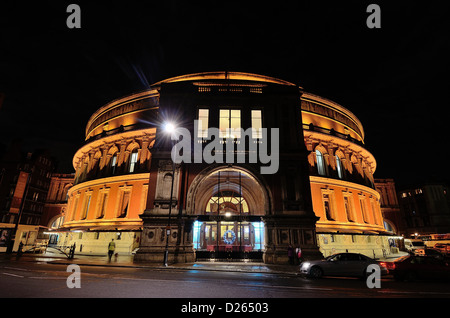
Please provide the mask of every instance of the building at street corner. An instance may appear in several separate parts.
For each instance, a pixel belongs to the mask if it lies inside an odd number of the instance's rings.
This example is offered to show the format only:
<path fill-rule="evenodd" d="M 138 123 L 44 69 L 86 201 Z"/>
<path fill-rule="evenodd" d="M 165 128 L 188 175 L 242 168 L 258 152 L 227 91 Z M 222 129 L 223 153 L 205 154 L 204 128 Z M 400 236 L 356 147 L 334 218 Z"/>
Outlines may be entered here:
<path fill-rule="evenodd" d="M 169 262 L 192 262 L 196 260 L 245 259 L 262 260 L 267 263 L 286 263 L 288 246 L 301 248 L 305 259 L 312 259 L 347 250 L 378 258 L 390 252 L 390 232 L 385 229 L 380 207 L 380 195 L 375 189 L 373 174 L 376 168 L 375 158 L 365 147 L 363 126 L 353 113 L 342 106 L 325 98 L 306 92 L 299 86 L 283 80 L 255 74 L 232 72 L 208 72 L 175 77 L 153 84 L 150 89 L 115 100 L 97 110 L 87 122 L 85 143 L 74 155 L 73 164 L 76 171 L 73 185 L 68 191 L 68 204 L 61 229 L 71 233 L 66 245 L 76 243 L 76 253 L 106 255 L 108 243 L 114 238 L 118 255 L 135 254 L 134 261 L 162 262 L 167 250 Z M 176 133 L 169 133 L 162 127 L 171 122 Z M 172 149 L 183 161 L 172 162 Z"/>

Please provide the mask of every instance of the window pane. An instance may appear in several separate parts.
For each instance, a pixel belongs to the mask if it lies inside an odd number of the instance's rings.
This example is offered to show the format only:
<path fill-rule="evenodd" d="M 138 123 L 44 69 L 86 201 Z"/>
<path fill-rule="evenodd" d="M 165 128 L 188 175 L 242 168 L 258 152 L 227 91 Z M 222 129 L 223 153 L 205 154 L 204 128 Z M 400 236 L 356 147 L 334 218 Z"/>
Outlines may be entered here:
<path fill-rule="evenodd" d="M 98 216 L 98 218 L 100 218 L 104 217 L 106 209 L 107 200 L 108 196 L 108 193 L 102 192 L 104 193 L 101 193 L 100 210 Z"/>
<path fill-rule="evenodd" d="M 365 203 L 364 199 L 360 199 L 360 205 L 363 218 L 363 221 L 366 223 L 368 223 L 367 215 L 366 214 Z"/>
<path fill-rule="evenodd" d="M 111 159 L 111 173 L 114 174 L 116 169 L 117 161 L 117 154 L 114 154 L 112 158 Z"/>
<path fill-rule="evenodd" d="M 198 120 L 199 120 L 198 127 L 198 137 L 202 138 L 203 137 L 207 138 L 208 136 L 208 131 L 207 133 L 208 125 L 209 113 L 209 109 L 199 109 L 199 113 Z"/>
<path fill-rule="evenodd" d="M 124 193 L 123 191 L 122 203 L 120 207 L 119 213 L 118 217 L 124 217 L 127 215 L 129 204 L 130 193 L 129 191 L 125 191 Z"/>
<path fill-rule="evenodd" d="M 238 138 L 242 137 L 241 136 L 240 131 L 241 122 L 240 124 L 240 117 L 234 118 L 232 116 L 231 121 L 231 129 L 230 133 L 231 137 Z"/>
<path fill-rule="evenodd" d="M 261 110 L 252 110 L 251 114 L 252 118 L 252 138 L 262 138 L 262 119 Z"/>
<path fill-rule="evenodd" d="M 138 151 L 136 150 L 131 153 L 130 161 L 130 165 L 129 172 L 134 172 L 136 163 L 137 163 L 138 153 Z"/>
<path fill-rule="evenodd" d="M 338 175 L 338 176 L 341 180 L 343 177 L 342 164 L 340 159 L 339 156 L 336 156 L 336 163 Z"/>
<path fill-rule="evenodd" d="M 317 166 L 319 176 L 320 175 L 325 175 L 325 170 L 324 161 L 322 153 L 318 150 L 316 150 Z"/>
<path fill-rule="evenodd" d="M 227 132 L 229 125 L 229 119 L 227 118 L 220 118 L 219 127 L 220 133 L 219 131 L 219 136 L 220 138 L 224 138 L 227 134 Z"/>
<path fill-rule="evenodd" d="M 240 110 L 231 110 L 231 117 L 234 118 L 240 118 Z"/>
<path fill-rule="evenodd" d="M 241 112 L 240 110 L 236 110 L 220 109 L 219 128 L 220 132 L 218 137 L 224 138 L 228 137 L 235 138 L 240 138 L 241 118 L 240 114 Z"/>

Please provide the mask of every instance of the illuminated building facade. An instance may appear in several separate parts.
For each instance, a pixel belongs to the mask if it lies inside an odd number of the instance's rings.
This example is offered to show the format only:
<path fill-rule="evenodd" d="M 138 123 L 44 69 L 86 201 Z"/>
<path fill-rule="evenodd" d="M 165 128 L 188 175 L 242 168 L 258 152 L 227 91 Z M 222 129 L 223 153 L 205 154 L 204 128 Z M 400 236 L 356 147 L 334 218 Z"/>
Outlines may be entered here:
<path fill-rule="evenodd" d="M 389 250 L 380 207 L 380 194 L 375 190 L 373 175 L 376 168 L 375 157 L 364 147 L 364 131 L 361 123 L 349 110 L 332 101 L 306 92 L 296 85 L 279 79 L 254 74 L 230 72 L 213 72 L 187 75 L 168 79 L 152 85 L 151 89 L 116 100 L 104 106 L 94 113 L 87 124 L 85 144 L 75 154 L 73 164 L 76 170 L 74 184 L 68 193 L 68 204 L 63 227 L 69 230 L 79 252 L 105 255 L 108 241 L 116 239 L 116 253 L 125 254 L 136 252 L 135 260 L 162 262 L 164 251 L 168 249 L 170 262 L 190 262 L 199 259 L 262 259 L 268 263 L 286 263 L 288 246 L 301 247 L 306 258 L 316 258 L 336 252 L 351 250 L 378 257 Z M 197 161 L 193 150 L 190 162 L 173 163 L 170 156 L 174 143 L 161 128 L 169 120 L 192 135 L 191 147 L 204 153 L 212 148 L 208 128 L 216 128 L 224 151 L 213 151 L 215 162 Z M 263 174 L 261 168 L 273 164 L 261 156 L 262 150 L 271 150 L 276 139 L 278 165 L 275 173 Z M 227 134 L 232 128 L 253 129 L 250 134 Z M 246 158 L 242 163 L 236 160 L 239 154 Z M 269 135 L 260 134 L 265 127 Z"/>
<path fill-rule="evenodd" d="M 306 146 L 309 152 L 308 158 L 310 170 L 311 191 L 314 211 L 319 218 L 316 225 L 317 237 L 321 252 L 325 256 L 340 252 L 350 251 L 362 253 L 370 257 L 379 257 L 390 253 L 390 236 L 379 234 L 388 234 L 384 227 L 384 222 L 380 207 L 380 195 L 375 189 L 373 174 L 376 169 L 376 161 L 374 157 L 365 147 L 363 126 L 356 116 L 347 109 L 340 105 L 323 97 L 304 92 L 301 97 L 302 105 L 303 128 Z"/>
<path fill-rule="evenodd" d="M 142 221 L 139 216 L 145 209 L 149 181 L 150 155 L 149 149 L 154 141 L 156 128 L 146 122 L 154 117 L 158 108 L 159 93 L 155 90 L 150 90 L 113 101 L 102 107 L 92 115 L 86 127 L 86 137 L 85 144 L 74 154 L 73 165 L 75 169 L 74 184 L 68 192 L 68 205 L 65 216 L 63 228 L 69 230 L 69 238 L 64 242 L 68 245 L 76 244 L 76 252 L 81 253 L 104 255 L 107 251 L 107 245 L 113 238 L 116 242 L 116 252 L 122 254 L 130 254 L 139 246 L 140 232 L 142 228 Z"/>

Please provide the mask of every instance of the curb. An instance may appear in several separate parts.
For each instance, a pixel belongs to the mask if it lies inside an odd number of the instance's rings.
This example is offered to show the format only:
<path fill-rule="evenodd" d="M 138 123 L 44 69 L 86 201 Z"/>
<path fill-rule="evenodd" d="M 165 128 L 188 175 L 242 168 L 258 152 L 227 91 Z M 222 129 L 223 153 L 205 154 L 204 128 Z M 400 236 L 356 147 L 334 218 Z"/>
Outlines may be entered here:
<path fill-rule="evenodd" d="M 191 270 L 225 272 L 231 272 L 254 273 L 258 273 L 284 275 L 294 276 L 295 277 L 300 276 L 300 274 L 294 271 L 270 270 L 272 269 L 265 270 L 251 269 L 239 268 L 239 265 L 234 266 L 230 265 L 226 268 L 220 268 L 220 264 L 210 266 L 206 267 L 180 266 L 173 266 L 169 265 L 168 267 L 156 265 L 123 264 L 117 263 L 95 263 L 77 262 L 75 258 L 73 261 L 65 260 L 60 260 L 50 261 L 46 264 L 63 265 L 67 265 L 76 264 L 80 266 L 89 266 L 108 267 L 131 268 L 141 268 L 163 270 L 184 270 L 186 271 Z"/>

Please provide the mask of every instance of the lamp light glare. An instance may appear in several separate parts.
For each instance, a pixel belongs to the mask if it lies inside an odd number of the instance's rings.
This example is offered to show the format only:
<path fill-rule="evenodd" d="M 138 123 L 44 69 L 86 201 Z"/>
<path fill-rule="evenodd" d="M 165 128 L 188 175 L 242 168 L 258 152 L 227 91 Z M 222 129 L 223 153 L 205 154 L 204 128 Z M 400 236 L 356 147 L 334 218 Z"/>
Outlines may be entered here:
<path fill-rule="evenodd" d="M 175 131 L 175 127 L 174 124 L 173 124 L 169 122 L 170 123 L 166 123 L 164 126 L 164 131 L 168 133 L 173 133 Z"/>

